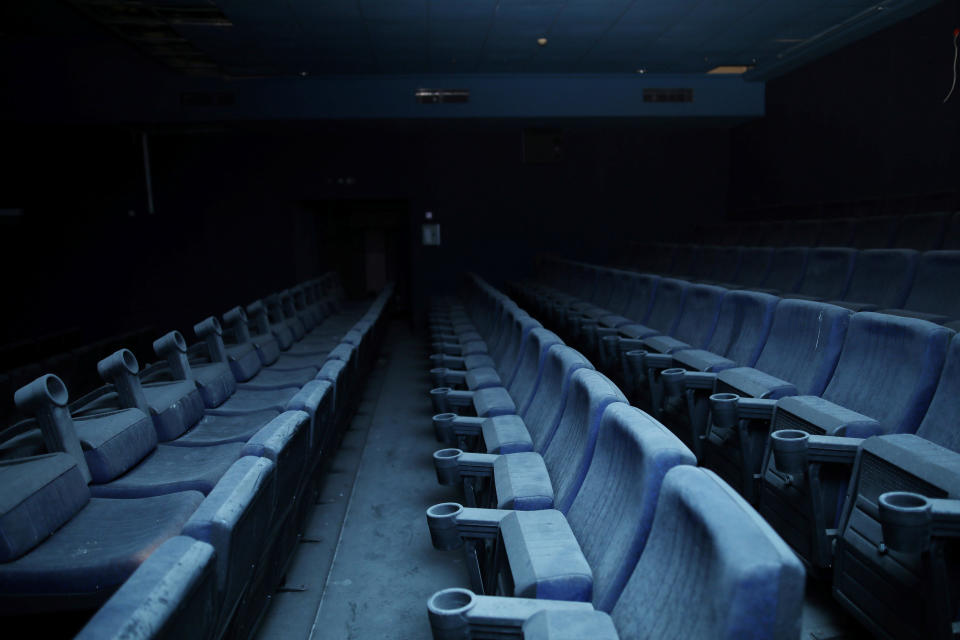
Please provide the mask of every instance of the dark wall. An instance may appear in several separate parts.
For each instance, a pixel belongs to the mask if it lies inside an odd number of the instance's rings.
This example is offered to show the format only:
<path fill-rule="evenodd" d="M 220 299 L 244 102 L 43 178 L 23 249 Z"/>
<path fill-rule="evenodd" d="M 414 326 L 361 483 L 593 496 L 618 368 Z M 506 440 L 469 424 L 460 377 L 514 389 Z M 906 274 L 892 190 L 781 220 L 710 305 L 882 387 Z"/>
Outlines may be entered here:
<path fill-rule="evenodd" d="M 498 281 L 526 274 L 534 254 L 542 250 L 604 262 L 628 238 L 673 234 L 700 220 L 722 215 L 726 198 L 729 150 L 726 127 L 633 125 L 615 121 L 558 125 L 562 138 L 562 160 L 551 164 L 524 164 L 522 150 L 522 124 L 503 122 L 393 122 L 365 123 L 282 123 L 208 127 L 190 132 L 161 130 L 150 135 L 156 214 L 147 214 L 139 132 L 130 129 L 102 127 L 6 127 L 5 154 L 12 161 L 0 178 L 0 207 L 23 207 L 24 217 L 4 220 L 0 247 L 5 291 L 18 304 L 4 315 L 5 343 L 77 325 L 89 339 L 147 324 L 186 331 L 199 319 L 303 279 L 330 265 L 319 248 L 316 201 L 361 198 L 399 199 L 409 203 L 411 300 L 422 311 L 428 292 L 452 289 L 461 271 L 472 268 Z M 442 224 L 442 247 L 421 247 L 419 227 L 427 210 Z"/>
<path fill-rule="evenodd" d="M 312 276 L 320 268 L 311 216 L 293 200 L 275 196 L 276 182 L 262 170 L 272 164 L 231 137 L 212 139 L 195 136 L 155 136 L 150 141 L 156 210 L 152 216 L 147 211 L 142 149 L 138 133 L 115 128 L 9 127 L 4 141 L 9 163 L 0 179 L 0 208 L 22 208 L 24 216 L 2 219 L 0 254 L 4 292 L 10 303 L 3 319 L 3 342 L 13 342 L 77 326 L 87 341 L 150 324 L 165 331 L 176 327 L 192 337 L 191 325 L 206 316 Z"/>
<path fill-rule="evenodd" d="M 857 213 L 904 213 L 943 206 L 952 191 L 955 203 L 960 169 L 959 93 L 943 105 L 951 80 L 952 30 L 958 23 L 957 2 L 942 2 L 933 8 L 767 84 L 767 117 L 736 128 L 732 136 L 731 207 L 745 217 L 769 217 L 777 214 L 764 210 L 777 205 L 797 205 L 781 211 L 790 216 L 793 211 L 830 214 L 831 206 L 821 207 L 821 203 L 846 202 L 852 206 L 838 209 L 840 216 L 849 212 L 855 201 L 865 201 Z"/>

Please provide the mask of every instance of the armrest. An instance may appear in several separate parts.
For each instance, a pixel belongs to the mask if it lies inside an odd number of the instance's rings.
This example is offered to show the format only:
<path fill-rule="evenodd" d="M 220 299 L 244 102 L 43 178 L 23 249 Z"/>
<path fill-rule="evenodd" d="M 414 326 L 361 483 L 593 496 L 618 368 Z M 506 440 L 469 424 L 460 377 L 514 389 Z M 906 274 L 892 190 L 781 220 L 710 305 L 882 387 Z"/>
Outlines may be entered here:
<path fill-rule="evenodd" d="M 810 435 L 807 442 L 809 461 L 814 462 L 822 462 L 852 465 L 863 439 L 857 438 L 817 435 Z"/>
<path fill-rule="evenodd" d="M 735 429 L 739 420 L 757 420 L 769 423 L 772 419 L 776 405 L 776 400 L 770 399 L 742 397 L 732 393 L 717 393 L 710 396 L 710 402 L 713 421 L 716 426 L 723 429 Z"/>
<path fill-rule="evenodd" d="M 863 440 L 858 438 L 812 435 L 800 430 L 787 429 L 772 432 L 770 438 L 770 443 L 777 469 L 791 477 L 794 482 L 798 482 L 804 477 L 809 463 L 828 463 L 852 465 Z"/>
<path fill-rule="evenodd" d="M 449 390 L 446 395 L 447 400 L 450 406 L 457 407 L 468 407 L 473 405 L 473 399 L 475 395 L 475 391 L 463 390 Z"/>
<path fill-rule="evenodd" d="M 456 368 L 461 369 L 465 367 L 465 358 L 442 353 L 435 353 L 430 356 L 431 363 L 436 367 Z"/>
<path fill-rule="evenodd" d="M 473 637 L 488 637 L 521 638 L 524 623 L 540 611 L 570 611 L 590 615 L 594 610 L 591 603 L 493 596 L 478 596 L 466 589 L 452 588 L 437 592 L 428 601 L 427 606 L 434 640 L 460 640 Z M 607 636 L 599 636 L 598 640 L 607 640 Z"/>
<path fill-rule="evenodd" d="M 437 367 L 430 370 L 431 377 L 434 387 L 452 387 L 456 385 L 465 385 L 467 371 L 452 369 L 445 367 Z"/>
<path fill-rule="evenodd" d="M 685 389 L 693 389 L 710 390 L 714 389 L 717 377 L 717 373 L 694 371 L 685 371 L 683 378 Z"/>
<path fill-rule="evenodd" d="M 960 538 L 960 499 L 933 499 L 913 492 L 887 492 L 879 496 L 878 507 L 884 542 L 892 549 L 905 553 L 921 553 L 930 549 L 932 538 Z"/>
<path fill-rule="evenodd" d="M 456 516 L 456 527 L 462 538 L 476 538 L 493 539 L 497 537 L 502 520 L 514 511 L 502 509 L 468 508 L 463 508 Z"/>
<path fill-rule="evenodd" d="M 661 370 L 661 379 L 663 383 L 666 394 L 670 397 L 682 396 L 686 390 L 691 389 L 712 390 L 715 386 L 716 374 L 708 372 L 690 371 L 677 367 L 673 367 Z"/>
<path fill-rule="evenodd" d="M 451 423 L 453 434 L 456 436 L 477 436 L 482 434 L 482 426 L 487 418 L 472 416 L 456 416 Z"/>
<path fill-rule="evenodd" d="M 467 508 L 453 502 L 435 504 L 425 511 L 433 547 L 439 550 L 453 550 L 461 547 L 465 539 L 495 539 L 498 534 L 501 521 L 512 511 L 507 510 Z"/>
<path fill-rule="evenodd" d="M 458 356 L 462 355 L 463 347 L 461 344 L 452 342 L 435 342 L 431 345 L 434 351 L 445 355 L 453 355 Z"/>
<path fill-rule="evenodd" d="M 450 413 L 452 407 L 470 407 L 473 403 L 474 391 L 460 390 L 453 390 L 448 387 L 438 387 L 430 390 L 430 396 L 433 408 L 435 414 L 439 414 Z"/>
<path fill-rule="evenodd" d="M 458 466 L 461 476 L 476 477 L 492 477 L 493 473 L 494 463 L 500 456 L 496 454 L 462 452 L 458 458 Z"/>
<path fill-rule="evenodd" d="M 644 360 L 644 364 L 647 369 L 659 370 L 668 369 L 674 367 L 674 359 L 671 354 L 647 352 Z"/>

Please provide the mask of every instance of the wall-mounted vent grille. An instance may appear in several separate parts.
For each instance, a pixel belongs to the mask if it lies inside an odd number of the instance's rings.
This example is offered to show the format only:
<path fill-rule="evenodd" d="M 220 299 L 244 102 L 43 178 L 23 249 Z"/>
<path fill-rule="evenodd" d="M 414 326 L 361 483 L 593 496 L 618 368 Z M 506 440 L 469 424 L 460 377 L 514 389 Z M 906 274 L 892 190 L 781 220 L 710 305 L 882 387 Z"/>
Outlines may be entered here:
<path fill-rule="evenodd" d="M 416 89 L 415 96 L 417 102 L 423 104 L 452 103 L 465 103 L 469 101 L 469 90 L 465 89 L 422 89 Z"/>
<path fill-rule="evenodd" d="M 645 88 L 643 91 L 643 101 L 650 103 L 689 103 L 694 101 L 694 90 L 691 88 Z"/>

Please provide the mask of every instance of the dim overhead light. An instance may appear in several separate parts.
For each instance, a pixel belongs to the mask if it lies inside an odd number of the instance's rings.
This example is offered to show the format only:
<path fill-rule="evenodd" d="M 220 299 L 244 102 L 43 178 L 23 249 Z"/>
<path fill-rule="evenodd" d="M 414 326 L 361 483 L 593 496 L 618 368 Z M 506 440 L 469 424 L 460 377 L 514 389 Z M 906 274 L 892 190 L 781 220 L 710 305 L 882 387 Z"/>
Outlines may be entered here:
<path fill-rule="evenodd" d="M 642 75 L 646 74 L 647 72 L 646 68 L 641 67 L 636 70 L 636 73 Z"/>
<path fill-rule="evenodd" d="M 548 40 L 544 37 L 541 37 L 537 39 L 537 41 L 538 45 L 543 46 L 547 45 Z"/>
<path fill-rule="evenodd" d="M 721 75 L 725 74 L 729 75 L 734 74 L 742 74 L 749 70 L 752 67 L 745 65 L 721 65 L 713 68 L 706 72 L 709 74 Z"/>

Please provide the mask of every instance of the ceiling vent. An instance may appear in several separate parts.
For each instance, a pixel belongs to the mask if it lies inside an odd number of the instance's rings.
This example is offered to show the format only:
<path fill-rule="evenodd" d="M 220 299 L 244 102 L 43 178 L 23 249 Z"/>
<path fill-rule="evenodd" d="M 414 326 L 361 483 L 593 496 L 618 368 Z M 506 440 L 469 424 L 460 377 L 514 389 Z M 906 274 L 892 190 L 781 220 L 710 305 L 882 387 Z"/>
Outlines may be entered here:
<path fill-rule="evenodd" d="M 646 103 L 690 103 L 694 101 L 694 90 L 691 88 L 643 88 L 643 101 Z"/>

